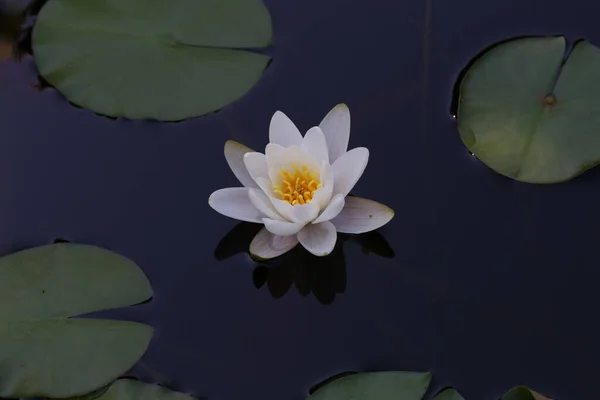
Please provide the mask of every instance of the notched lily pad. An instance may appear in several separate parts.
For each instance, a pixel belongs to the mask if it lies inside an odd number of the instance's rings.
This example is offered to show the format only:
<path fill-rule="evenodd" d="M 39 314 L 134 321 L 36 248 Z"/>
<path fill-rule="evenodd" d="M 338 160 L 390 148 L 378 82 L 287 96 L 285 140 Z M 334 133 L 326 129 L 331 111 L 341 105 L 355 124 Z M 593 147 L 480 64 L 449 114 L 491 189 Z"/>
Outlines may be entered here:
<path fill-rule="evenodd" d="M 37 66 L 42 76 L 60 91 L 73 103 L 107 116 L 175 121 L 197 116 L 215 111 L 240 98 L 252 88 L 262 75 L 271 58 L 250 50 L 266 47 L 271 44 L 272 30 L 270 15 L 261 0 L 155 0 L 150 2 L 145 0 L 112 1 L 102 0 L 49 0 L 40 11 L 32 36 L 32 46 Z"/>
<path fill-rule="evenodd" d="M 346 400 L 350 399 L 361 400 L 370 400 L 374 399 L 381 400 L 421 400 L 428 388 L 431 378 L 431 373 L 386 371 L 385 372 L 362 373 L 349 375 L 335 380 L 328 384 L 320 388 L 307 398 L 310 400 Z"/>
<path fill-rule="evenodd" d="M 141 303 L 152 296 L 152 290 L 146 277 L 135 263 L 115 253 L 93 246 L 68 243 L 58 243 L 22 251 L 0 258 L 0 367 L 0 398 L 37 397 L 66 398 L 88 393 L 108 384 L 132 367 L 144 353 L 151 339 L 153 331 L 149 326 L 134 322 L 79 318 L 73 316 Z"/>
<path fill-rule="evenodd" d="M 565 37 L 529 37 L 502 43 L 483 54 L 466 73 L 461 84 L 457 117 L 459 132 L 464 143 L 477 158 L 499 173 L 520 181 L 532 183 L 554 183 L 568 180 L 600 163 L 600 55 L 600 49 L 585 41 L 577 42 L 565 61 Z"/>
<path fill-rule="evenodd" d="M 162 386 L 154 384 L 150 384 L 130 379 L 118 379 L 100 396 L 95 400 L 198 400 L 194 397 L 187 394 L 172 391 Z"/>

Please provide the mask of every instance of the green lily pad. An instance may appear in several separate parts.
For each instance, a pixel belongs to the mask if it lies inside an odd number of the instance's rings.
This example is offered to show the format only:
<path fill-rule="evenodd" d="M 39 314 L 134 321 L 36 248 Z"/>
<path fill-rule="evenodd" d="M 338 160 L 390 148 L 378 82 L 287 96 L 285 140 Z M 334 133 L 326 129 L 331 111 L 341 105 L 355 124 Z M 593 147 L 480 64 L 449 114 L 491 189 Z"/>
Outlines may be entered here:
<path fill-rule="evenodd" d="M 501 400 L 552 400 L 530 389 L 523 386 L 519 386 L 512 389 L 503 396 Z"/>
<path fill-rule="evenodd" d="M 107 116 L 172 121 L 198 116 L 215 111 L 240 98 L 250 90 L 261 77 L 270 59 L 265 55 L 243 49 L 263 48 L 271 44 L 272 30 L 270 15 L 261 0 L 136 0 L 118 1 L 96 0 L 49 0 L 40 12 L 32 36 L 32 45 L 36 64 L 42 76 L 65 95 L 68 101 Z"/>
<path fill-rule="evenodd" d="M 140 382 L 140 381 L 129 379 L 118 379 L 102 395 L 96 398 L 96 400 L 195 400 L 197 399 L 190 395 L 172 391 L 162 386 Z"/>
<path fill-rule="evenodd" d="M 441 391 L 435 396 L 433 400 L 464 400 L 464 398 L 455 390 L 451 388 L 449 388 Z"/>
<path fill-rule="evenodd" d="M 458 127 L 462 140 L 473 154 L 492 169 L 510 178 L 529 183 L 554 183 L 568 180 L 600 163 L 600 109 L 598 100 L 600 96 L 600 49 L 583 40 L 576 44 L 563 65 L 565 53 L 565 39 L 561 37 L 531 37 L 507 42 L 494 47 L 479 58 L 466 73 L 461 85 L 458 109 Z"/>
<path fill-rule="evenodd" d="M 108 384 L 132 367 L 145 352 L 154 331 L 149 326 L 134 322 L 77 318 L 73 316 L 141 303 L 152 296 L 152 290 L 146 276 L 132 261 L 109 251 L 93 246 L 68 243 L 59 243 L 22 251 L 0 258 L 0 359 L 0 398 L 37 397 L 66 398 L 88 393 Z"/>
<path fill-rule="evenodd" d="M 375 399 L 380 400 L 421 400 L 426 392 L 431 380 L 431 373 L 387 371 L 389 372 L 384 372 L 362 373 L 349 375 L 335 380 L 328 384 L 320 388 L 307 398 L 309 400 L 371 400 Z"/>

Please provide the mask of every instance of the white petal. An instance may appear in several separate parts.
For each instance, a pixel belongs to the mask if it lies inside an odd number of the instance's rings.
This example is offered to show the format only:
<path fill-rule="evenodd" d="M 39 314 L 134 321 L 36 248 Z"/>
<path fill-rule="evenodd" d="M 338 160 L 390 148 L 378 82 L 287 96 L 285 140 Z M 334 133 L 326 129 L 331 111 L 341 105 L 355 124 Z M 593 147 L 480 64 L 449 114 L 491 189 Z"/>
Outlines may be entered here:
<path fill-rule="evenodd" d="M 258 185 L 261 189 L 270 199 L 273 197 L 272 184 L 270 179 L 269 178 L 261 177 L 257 177 L 256 181 Z"/>
<path fill-rule="evenodd" d="M 294 172 L 293 164 L 300 168 L 304 165 L 314 172 L 319 171 L 319 163 L 316 158 L 310 155 L 301 148 L 297 146 L 293 146 L 286 148 L 279 145 L 270 143 L 266 146 L 265 153 L 269 176 L 272 182 L 278 182 L 281 178 L 281 169 L 285 169 L 289 172 Z"/>
<path fill-rule="evenodd" d="M 299 241 L 308 251 L 317 256 L 325 256 L 331 253 L 334 249 L 337 238 L 337 233 L 334 225 L 330 221 L 326 221 L 319 224 L 310 224 L 305 226 L 297 235 Z"/>
<path fill-rule="evenodd" d="M 277 111 L 273 116 L 270 123 L 269 132 L 269 142 L 277 144 L 286 147 L 294 145 L 300 146 L 302 142 L 302 136 L 299 130 L 289 118 L 281 111 Z"/>
<path fill-rule="evenodd" d="M 284 236 L 294 235 L 300 231 L 305 224 L 301 223 L 296 223 L 284 221 L 269 219 L 271 218 L 263 218 L 262 222 L 265 224 L 265 228 L 275 235 Z"/>
<path fill-rule="evenodd" d="M 348 107 L 344 104 L 338 104 L 327 114 L 319 125 L 323 132 L 327 143 L 329 154 L 329 160 L 331 164 L 347 151 L 350 133 L 350 115 Z"/>
<path fill-rule="evenodd" d="M 270 259 L 281 255 L 294 248 L 298 244 L 298 240 L 295 235 L 287 236 L 277 236 L 272 234 L 264 227 L 253 239 L 250 245 L 250 252 L 255 258 L 264 259 Z"/>
<path fill-rule="evenodd" d="M 334 185 L 334 179 L 332 167 L 326 163 L 322 163 L 320 174 L 321 178 L 321 182 L 322 187 L 318 189 L 315 193 L 311 202 L 311 204 L 317 204 L 320 210 L 324 209 L 330 201 L 332 196 Z"/>
<path fill-rule="evenodd" d="M 225 144 L 224 149 L 224 154 L 227 162 L 233 173 L 243 186 L 248 187 L 257 187 L 257 185 L 248 172 L 244 162 L 244 154 L 254 152 L 253 150 L 239 143 L 229 139 Z"/>
<path fill-rule="evenodd" d="M 334 197 L 328 205 L 318 217 L 313 222 L 313 224 L 317 224 L 326 221 L 328 221 L 334 218 L 341 212 L 343 208 L 345 203 L 344 196 L 340 194 Z"/>
<path fill-rule="evenodd" d="M 226 188 L 215 191 L 211 194 L 208 201 L 210 206 L 219 213 L 228 217 L 243 221 L 261 223 L 264 216 L 260 211 L 253 206 L 249 199 L 248 188 Z"/>
<path fill-rule="evenodd" d="M 303 225 L 312 221 L 318 216 L 320 209 L 318 205 L 312 202 L 308 204 L 299 204 L 292 206 L 292 212 L 291 216 L 293 221 L 298 222 L 303 224 Z"/>
<path fill-rule="evenodd" d="M 346 233 L 365 233 L 376 229 L 388 223 L 394 217 L 394 211 L 390 208 L 380 203 L 370 200 L 353 196 L 348 196 L 345 200 L 345 206 L 337 217 L 331 220 L 339 232 Z"/>
<path fill-rule="evenodd" d="M 369 153 L 368 149 L 361 147 L 351 150 L 340 157 L 332 166 L 334 177 L 334 182 L 333 195 L 341 194 L 346 195 L 350 192 L 363 173 L 368 163 Z"/>
<path fill-rule="evenodd" d="M 319 210 L 319 206 L 313 203 L 301 205 L 300 204 L 292 206 L 289 202 L 276 198 L 271 197 L 270 200 L 278 213 L 288 221 L 292 222 L 305 224 L 313 220 L 317 217 Z"/>
<path fill-rule="evenodd" d="M 261 177 L 268 177 L 268 171 L 266 159 L 265 155 L 261 153 L 255 152 L 246 153 L 243 157 L 243 161 L 245 165 L 247 171 L 250 177 L 258 184 L 257 179 Z"/>
<path fill-rule="evenodd" d="M 324 161 L 329 163 L 329 157 L 327 145 L 323 131 L 318 127 L 312 127 L 305 135 L 302 144 L 301 148 L 307 153 L 315 158 L 320 163 Z"/>
<path fill-rule="evenodd" d="M 258 210 L 269 218 L 276 220 L 285 220 L 276 210 L 273 206 L 270 200 L 267 196 L 263 191 L 259 189 L 253 189 L 252 187 L 249 191 L 249 198 L 251 202 Z"/>

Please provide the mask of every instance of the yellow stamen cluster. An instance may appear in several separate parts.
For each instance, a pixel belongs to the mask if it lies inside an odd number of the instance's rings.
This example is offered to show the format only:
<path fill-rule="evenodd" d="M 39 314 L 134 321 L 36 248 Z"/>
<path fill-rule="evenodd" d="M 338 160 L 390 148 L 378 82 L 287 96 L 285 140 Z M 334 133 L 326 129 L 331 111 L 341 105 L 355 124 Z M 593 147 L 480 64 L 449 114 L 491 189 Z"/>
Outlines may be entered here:
<path fill-rule="evenodd" d="M 273 184 L 272 186 L 274 193 L 278 194 L 282 199 L 293 205 L 302 204 L 309 204 L 312 200 L 315 192 L 322 186 L 319 182 L 319 176 L 311 171 L 306 165 L 302 165 L 301 170 L 294 164 L 292 164 L 294 171 L 292 173 L 284 169 L 280 170 L 281 178 L 281 184 Z"/>

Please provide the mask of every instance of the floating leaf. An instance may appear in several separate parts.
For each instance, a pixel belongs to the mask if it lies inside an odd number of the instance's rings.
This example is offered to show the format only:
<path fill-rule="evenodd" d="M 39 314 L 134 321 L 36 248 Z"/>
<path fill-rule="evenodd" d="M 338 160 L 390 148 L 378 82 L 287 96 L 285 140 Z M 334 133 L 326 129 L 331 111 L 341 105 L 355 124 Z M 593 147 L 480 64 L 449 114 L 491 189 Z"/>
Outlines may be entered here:
<path fill-rule="evenodd" d="M 575 45 L 564 65 L 565 41 L 564 37 L 534 37 L 510 41 L 494 47 L 479 58 L 466 73 L 461 84 L 458 113 L 458 127 L 463 142 L 476 157 L 497 172 L 517 180 L 532 183 L 554 183 L 567 180 L 600 163 L 600 109 L 598 100 L 600 96 L 600 50 L 587 42 L 581 41 Z"/>
<path fill-rule="evenodd" d="M 0 258 L 0 361 L 0 397 L 42 397 L 63 398 L 77 396 L 101 388 L 131 368 L 144 353 L 152 336 L 152 327 L 134 322 L 76 318 L 70 318 L 78 315 L 141 303 L 152 296 L 152 290 L 146 276 L 132 261 L 109 251 L 92 246 L 68 243 L 59 243 L 22 251 Z"/>
<path fill-rule="evenodd" d="M 155 0 L 150 2 L 145 0 L 110 1 L 104 0 L 49 0 L 40 12 L 32 36 L 34 56 L 41 75 L 64 94 L 72 103 L 112 117 L 144 118 L 169 121 L 180 120 L 213 112 L 242 97 L 259 80 L 269 61 L 268 56 L 242 49 L 260 48 L 270 45 L 272 32 L 270 15 L 261 0 Z"/>
<path fill-rule="evenodd" d="M 388 372 L 360 373 L 347 376 L 337 379 L 319 389 L 307 398 L 310 400 L 370 400 L 374 399 L 381 400 L 421 400 L 423 397 L 429 385 L 431 378 L 431 373 L 407 372 L 400 372 L 390 371 Z"/>
<path fill-rule="evenodd" d="M 501 400 L 551 400 L 551 399 L 531 390 L 531 389 L 523 386 L 519 386 L 512 389 L 503 396 Z"/>
<path fill-rule="evenodd" d="M 433 400 L 464 400 L 464 398 L 455 390 L 451 388 L 448 388 L 441 391 L 435 396 Z"/>
<path fill-rule="evenodd" d="M 95 400 L 196 400 L 193 396 L 169 390 L 162 386 L 144 383 L 136 380 L 128 379 L 119 379 L 112 384 L 105 393 Z"/>

